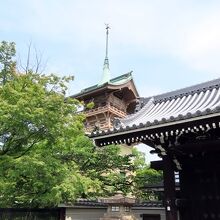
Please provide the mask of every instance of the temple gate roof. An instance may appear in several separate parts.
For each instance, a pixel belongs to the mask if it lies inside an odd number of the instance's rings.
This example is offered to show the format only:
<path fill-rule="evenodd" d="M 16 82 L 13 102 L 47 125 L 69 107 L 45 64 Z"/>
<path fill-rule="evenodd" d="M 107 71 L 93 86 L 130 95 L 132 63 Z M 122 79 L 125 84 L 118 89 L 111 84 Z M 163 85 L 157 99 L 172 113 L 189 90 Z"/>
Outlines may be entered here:
<path fill-rule="evenodd" d="M 123 119 L 117 119 L 114 128 L 108 130 L 95 132 L 91 133 L 91 137 L 95 139 L 104 138 L 108 136 L 119 135 L 138 131 L 143 130 L 149 130 L 168 126 L 173 125 L 180 124 L 192 121 L 197 121 L 203 119 L 212 118 L 220 115 L 220 78 L 214 80 L 188 87 L 178 90 L 158 95 L 153 97 L 141 98 L 139 104 L 139 109 L 135 114 L 129 115 Z"/>

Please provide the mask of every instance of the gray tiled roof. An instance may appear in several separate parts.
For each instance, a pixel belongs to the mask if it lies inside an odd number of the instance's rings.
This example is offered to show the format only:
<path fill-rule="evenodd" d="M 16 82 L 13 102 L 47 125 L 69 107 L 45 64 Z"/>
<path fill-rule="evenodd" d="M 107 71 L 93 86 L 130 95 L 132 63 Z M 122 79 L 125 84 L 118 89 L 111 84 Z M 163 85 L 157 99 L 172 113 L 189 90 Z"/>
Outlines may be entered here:
<path fill-rule="evenodd" d="M 154 126 L 160 124 L 165 124 L 171 122 L 182 121 L 198 117 L 205 116 L 209 116 L 213 114 L 220 114 L 220 78 L 215 80 L 214 80 L 168 93 L 163 94 L 153 97 L 146 98 L 141 100 L 143 103 L 143 107 L 139 111 L 132 115 L 130 115 L 123 119 L 119 119 L 115 128 L 111 130 L 93 133 L 91 136 L 101 136 L 106 134 L 120 132 L 133 129 Z"/>
<path fill-rule="evenodd" d="M 137 203 L 132 206 L 137 208 L 138 207 L 155 207 L 160 208 L 164 207 L 162 201 L 149 201 L 147 202 Z"/>
<path fill-rule="evenodd" d="M 106 207 L 106 209 L 108 205 L 104 203 L 98 199 L 93 200 L 87 199 L 78 199 L 75 203 L 71 204 L 61 204 L 60 207 L 75 207 L 79 206 L 88 207 Z M 146 201 L 142 202 L 132 204 L 132 206 L 137 208 L 138 207 L 163 207 L 162 201 Z"/>

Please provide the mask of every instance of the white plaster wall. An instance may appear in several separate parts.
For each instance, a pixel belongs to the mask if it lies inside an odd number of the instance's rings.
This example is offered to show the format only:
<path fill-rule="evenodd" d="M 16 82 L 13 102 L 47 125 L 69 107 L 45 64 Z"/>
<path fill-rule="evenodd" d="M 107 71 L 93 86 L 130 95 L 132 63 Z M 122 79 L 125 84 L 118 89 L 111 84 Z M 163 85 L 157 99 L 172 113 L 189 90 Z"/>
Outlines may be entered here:
<path fill-rule="evenodd" d="M 100 217 L 104 216 L 104 213 L 108 210 L 104 208 L 66 208 L 66 220 L 99 220 L 100 218 Z"/>
<path fill-rule="evenodd" d="M 66 210 L 66 220 L 98 220 L 105 215 L 103 214 L 107 212 L 107 208 L 99 208 L 101 207 L 95 208 L 89 208 L 87 207 L 83 208 L 71 207 L 67 207 Z M 145 208 L 147 207 L 135 208 L 135 207 L 131 209 L 133 213 L 137 219 L 138 220 L 142 220 L 141 214 L 160 214 L 161 218 L 161 220 L 165 220 L 165 210 L 162 208 Z"/>

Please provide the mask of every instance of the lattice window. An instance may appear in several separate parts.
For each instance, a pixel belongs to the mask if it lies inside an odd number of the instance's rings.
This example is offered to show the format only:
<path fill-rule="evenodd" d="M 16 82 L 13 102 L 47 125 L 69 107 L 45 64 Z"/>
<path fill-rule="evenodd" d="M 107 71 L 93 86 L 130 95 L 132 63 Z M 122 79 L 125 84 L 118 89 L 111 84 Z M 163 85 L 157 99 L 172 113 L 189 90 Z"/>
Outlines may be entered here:
<path fill-rule="evenodd" d="M 119 212 L 120 208 L 119 206 L 112 206 L 111 208 L 112 212 Z"/>

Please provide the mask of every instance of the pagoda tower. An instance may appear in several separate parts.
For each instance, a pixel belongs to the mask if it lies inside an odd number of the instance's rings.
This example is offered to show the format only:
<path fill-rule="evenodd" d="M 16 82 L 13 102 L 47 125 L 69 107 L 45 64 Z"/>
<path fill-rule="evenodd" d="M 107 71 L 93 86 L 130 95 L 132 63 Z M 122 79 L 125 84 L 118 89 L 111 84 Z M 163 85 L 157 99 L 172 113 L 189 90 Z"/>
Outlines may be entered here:
<path fill-rule="evenodd" d="M 80 92 L 70 97 L 72 97 L 84 102 L 85 106 L 89 103 L 95 103 L 92 109 L 85 108 L 84 112 L 86 116 L 85 127 L 86 131 L 89 132 L 96 130 L 106 130 L 113 127 L 113 122 L 115 118 L 124 118 L 127 114 L 131 114 L 135 112 L 135 109 L 139 95 L 135 86 L 132 75 L 132 71 L 114 78 L 111 78 L 110 67 L 109 69 L 108 48 L 109 27 L 110 26 L 106 25 L 106 50 L 101 81 L 97 84 L 90 87 L 84 89 Z"/>

